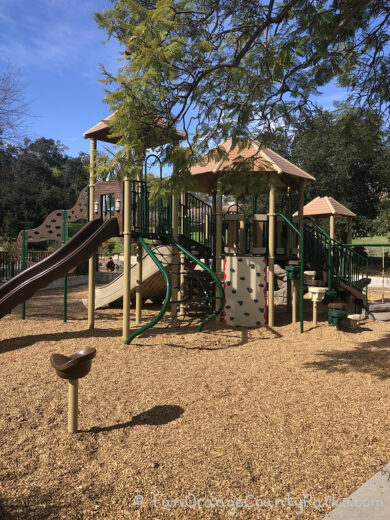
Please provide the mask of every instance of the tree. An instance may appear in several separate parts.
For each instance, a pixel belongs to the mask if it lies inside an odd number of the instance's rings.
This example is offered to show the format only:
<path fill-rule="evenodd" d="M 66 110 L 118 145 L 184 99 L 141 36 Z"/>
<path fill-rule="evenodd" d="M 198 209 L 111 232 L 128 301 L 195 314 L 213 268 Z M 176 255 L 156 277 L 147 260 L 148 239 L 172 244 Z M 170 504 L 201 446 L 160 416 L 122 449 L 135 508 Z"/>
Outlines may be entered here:
<path fill-rule="evenodd" d="M 158 121 L 167 121 L 167 132 L 175 126 L 185 134 L 189 153 L 175 170 L 180 173 L 189 161 L 197 159 L 214 144 L 229 138 L 238 139 L 247 138 L 256 139 L 266 145 L 278 130 L 287 127 L 293 118 L 313 108 L 312 95 L 333 79 L 349 89 L 355 103 L 369 103 L 383 110 L 388 109 L 390 98 L 387 78 L 390 66 L 388 54 L 390 6 L 389 0 L 284 0 L 280 1 L 236 0 L 229 2 L 214 0 L 117 0 L 112 8 L 96 14 L 98 25 L 107 31 L 108 37 L 115 37 L 125 46 L 124 63 L 115 76 L 105 71 L 106 81 L 113 89 L 107 92 L 106 101 L 116 114 L 111 123 L 112 134 L 121 138 L 119 144 L 125 148 L 116 157 L 117 162 L 127 156 L 133 157 L 133 171 L 139 157 L 145 132 Z M 167 161 L 173 160 L 174 146 L 166 146 L 162 152 Z"/>
<path fill-rule="evenodd" d="M 25 140 L 24 144 L 18 146 L 10 145 L 0 150 L 0 183 L 2 187 L 0 194 L 0 236 L 7 238 L 15 238 L 21 229 L 30 229 L 40 225 L 46 216 L 53 210 L 70 208 L 74 205 L 82 188 L 86 186 L 88 177 L 86 158 L 82 155 L 77 158 L 68 157 L 62 144 L 51 139 L 40 138 L 35 141 Z"/>
<path fill-rule="evenodd" d="M 390 192 L 390 180 L 388 169 L 390 158 L 390 146 L 383 128 L 383 121 L 377 112 L 369 110 L 344 107 L 339 113 L 318 110 L 298 123 L 287 145 L 279 142 L 279 151 L 314 176 L 317 180 L 305 189 L 306 203 L 318 196 L 331 196 L 356 213 L 357 217 L 354 221 L 354 233 L 364 237 L 371 229 L 371 221 L 376 218 L 383 197 Z"/>
<path fill-rule="evenodd" d="M 23 127 L 23 121 L 26 115 L 27 104 L 24 100 L 23 86 L 20 81 L 17 72 L 8 64 L 7 68 L 0 72 L 0 142 L 7 143 L 14 142 L 18 138 Z"/>
<path fill-rule="evenodd" d="M 385 196 L 381 201 L 378 210 L 378 214 L 376 219 L 372 223 L 371 234 L 375 236 L 384 236 L 390 241 L 390 196 Z"/>

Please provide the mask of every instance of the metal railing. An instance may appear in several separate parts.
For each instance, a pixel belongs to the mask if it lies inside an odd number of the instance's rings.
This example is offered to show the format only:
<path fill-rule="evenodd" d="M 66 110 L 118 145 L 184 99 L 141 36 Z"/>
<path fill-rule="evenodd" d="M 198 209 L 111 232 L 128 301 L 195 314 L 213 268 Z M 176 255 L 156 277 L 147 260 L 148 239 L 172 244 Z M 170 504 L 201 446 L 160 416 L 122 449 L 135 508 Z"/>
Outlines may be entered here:
<path fill-rule="evenodd" d="M 143 236 L 154 235 L 172 235 L 172 213 L 171 202 L 166 203 L 160 198 L 154 201 L 151 200 L 150 194 L 145 181 L 132 181 L 131 198 L 132 196 L 132 227 L 135 232 Z"/>
<path fill-rule="evenodd" d="M 212 246 L 212 225 L 213 221 L 212 216 L 212 207 L 208 204 L 189 192 L 184 195 L 184 203 L 181 198 L 179 205 L 179 228 L 182 234 L 201 244 L 211 248 Z"/>
<path fill-rule="evenodd" d="M 18 274 L 22 271 L 22 260 L 12 261 L 12 253 L 8 252 L 0 252 L 0 283 L 2 283 L 9 280 Z M 52 252 L 46 251 L 28 251 L 27 257 L 27 261 L 36 263 L 42 260 L 52 254 Z"/>
<path fill-rule="evenodd" d="M 362 281 L 364 278 L 368 278 L 368 258 L 362 255 L 348 246 L 330 238 L 326 231 L 313 220 L 309 218 L 304 218 L 311 223 L 305 225 L 305 257 L 307 262 L 313 262 L 315 266 L 319 267 L 327 271 L 328 275 L 328 288 L 331 289 L 333 283 L 339 285 L 340 281 L 352 287 L 365 294 L 365 305 L 367 308 L 367 288 Z"/>
<path fill-rule="evenodd" d="M 334 240 L 331 240 L 332 270 L 333 279 L 338 283 L 341 281 L 362 292 L 365 292 L 366 308 L 367 306 L 367 285 L 364 285 L 362 281 L 364 278 L 368 278 L 368 259 L 356 251 Z"/>
<path fill-rule="evenodd" d="M 324 229 L 309 217 L 305 217 L 304 231 L 305 243 L 305 261 L 315 267 L 317 267 L 327 272 L 328 289 L 331 290 L 332 278 L 332 266 L 331 243 L 331 239 Z"/>

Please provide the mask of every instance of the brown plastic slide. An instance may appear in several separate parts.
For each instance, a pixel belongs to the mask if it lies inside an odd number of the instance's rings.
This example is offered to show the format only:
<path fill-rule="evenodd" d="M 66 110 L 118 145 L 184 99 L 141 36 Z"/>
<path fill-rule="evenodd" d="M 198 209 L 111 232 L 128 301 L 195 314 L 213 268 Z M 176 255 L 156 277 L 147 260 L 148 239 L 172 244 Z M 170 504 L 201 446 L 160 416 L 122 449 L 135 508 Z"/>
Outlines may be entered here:
<path fill-rule="evenodd" d="M 104 222 L 100 219 L 92 220 L 87 224 L 65 244 L 50 256 L 24 271 L 0 287 L 0 319 L 10 312 L 12 308 L 32 297 L 38 289 L 46 286 L 55 280 L 65 275 L 73 268 L 90 257 L 92 253 L 96 250 L 100 243 L 118 234 L 118 223 L 116 217 Z"/>

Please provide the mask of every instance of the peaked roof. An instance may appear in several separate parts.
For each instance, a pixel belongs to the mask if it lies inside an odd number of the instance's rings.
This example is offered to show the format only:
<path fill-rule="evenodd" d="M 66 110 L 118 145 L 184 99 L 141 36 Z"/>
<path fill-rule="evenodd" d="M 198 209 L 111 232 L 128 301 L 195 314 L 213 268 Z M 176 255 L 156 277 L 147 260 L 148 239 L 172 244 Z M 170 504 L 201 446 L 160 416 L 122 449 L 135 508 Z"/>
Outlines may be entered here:
<path fill-rule="evenodd" d="M 95 125 L 84 133 L 82 137 L 87 138 L 93 137 L 101 141 L 113 143 L 117 142 L 117 139 L 109 138 L 109 125 L 107 122 L 113 118 L 114 114 L 110 114 L 109 116 Z"/>
<path fill-rule="evenodd" d="M 115 112 L 104 119 L 85 132 L 83 135 L 84 138 L 89 138 L 93 137 L 100 141 L 112 143 L 117 143 L 120 138 L 113 138 L 109 136 L 110 130 L 109 126 L 109 122 L 115 114 Z M 156 130 L 165 130 L 167 127 L 167 122 L 157 117 L 151 129 L 151 131 Z M 179 139 L 183 139 L 185 137 L 183 133 L 176 129 L 175 130 L 176 135 Z"/>
<path fill-rule="evenodd" d="M 320 197 L 318 196 L 310 202 L 304 206 L 304 216 L 328 216 L 333 215 L 336 217 L 356 217 L 356 214 L 355 214 L 343 205 L 331 197 Z M 294 215 L 297 215 L 297 211 Z"/>
<path fill-rule="evenodd" d="M 274 172 L 282 177 L 286 184 L 298 185 L 299 180 L 303 180 L 305 184 L 315 181 L 315 178 L 297 166 L 293 164 L 269 148 L 262 149 L 260 144 L 256 141 L 252 141 L 248 147 L 240 148 L 239 143 L 233 147 L 232 139 L 229 139 L 217 147 L 226 152 L 227 156 L 219 160 L 212 159 L 207 162 L 207 158 L 194 165 L 190 170 L 192 175 L 197 177 L 198 182 L 203 191 L 209 191 L 215 185 L 217 176 L 225 170 L 231 169 L 235 162 L 241 159 L 248 159 L 252 161 L 253 172 Z"/>

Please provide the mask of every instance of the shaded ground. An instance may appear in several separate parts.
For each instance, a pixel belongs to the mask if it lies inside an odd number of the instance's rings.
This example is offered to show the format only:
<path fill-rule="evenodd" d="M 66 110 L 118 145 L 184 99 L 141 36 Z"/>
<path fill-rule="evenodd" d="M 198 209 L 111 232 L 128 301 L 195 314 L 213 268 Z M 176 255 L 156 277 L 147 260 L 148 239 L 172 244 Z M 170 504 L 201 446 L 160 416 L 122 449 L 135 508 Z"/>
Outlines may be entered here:
<path fill-rule="evenodd" d="M 231 518 L 264 518 L 281 519 L 296 518 L 301 507 L 288 505 L 287 494 L 298 500 L 310 492 L 314 500 L 347 496 L 390 460 L 389 426 L 390 378 L 390 323 L 366 321 L 360 332 L 338 331 L 326 324 L 326 308 L 320 304 L 320 324 L 315 329 L 307 320 L 304 335 L 299 335 L 299 325 L 290 325 L 286 312 L 276 314 L 277 327 L 250 330 L 209 327 L 205 333 L 197 333 L 195 325 L 174 331 L 161 328 L 125 347 L 121 341 L 121 309 L 97 310 L 96 331 L 86 331 L 86 310 L 80 302 L 86 288 L 74 288 L 69 296 L 69 322 L 62 324 L 61 290 L 42 291 L 27 304 L 27 321 L 21 321 L 19 310 L 1 320 L 0 345 L 0 519 L 104 519 Z M 66 382 L 57 378 L 48 361 L 53 352 L 70 354 L 86 346 L 94 346 L 99 350 L 90 375 L 80 382 L 80 434 L 70 435 L 66 433 L 67 407 Z M 274 504 L 276 499 L 286 499 L 272 508 L 237 508 L 227 501 L 248 497 L 247 505 L 254 505 L 253 495 Z M 319 519 L 332 509 L 311 502 L 298 518 Z M 194 497 L 213 500 L 194 508 L 171 507 L 175 498 L 183 500 L 189 493 L 188 503 L 192 506 Z M 144 495 L 143 506 L 133 504 L 136 495 Z M 157 311 L 148 307 L 145 317 Z M 311 305 L 306 301 L 307 318 Z"/>

